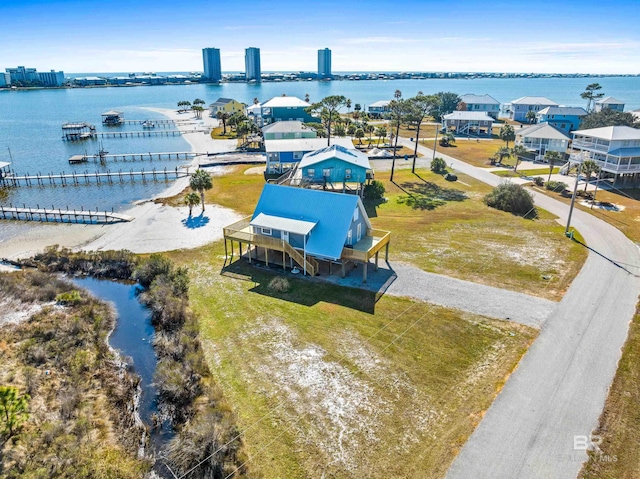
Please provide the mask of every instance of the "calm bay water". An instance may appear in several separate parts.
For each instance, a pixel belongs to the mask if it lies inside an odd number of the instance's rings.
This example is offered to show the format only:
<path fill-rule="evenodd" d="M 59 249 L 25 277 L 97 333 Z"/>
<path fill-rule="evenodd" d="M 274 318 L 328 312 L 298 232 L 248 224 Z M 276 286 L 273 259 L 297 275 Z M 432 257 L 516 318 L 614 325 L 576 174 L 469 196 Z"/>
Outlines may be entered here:
<path fill-rule="evenodd" d="M 587 84 L 598 81 L 603 87 L 603 92 L 625 102 L 627 110 L 640 108 L 640 78 L 620 77 L 600 78 L 553 78 L 450 80 L 443 79 L 376 81 L 290 82 L 256 84 L 234 83 L 218 85 L 189 85 L 21 91 L 0 91 L 0 161 L 9 161 L 8 147 L 12 153 L 14 170 L 18 173 L 55 173 L 75 171 L 118 170 L 161 168 L 173 168 L 184 161 L 109 162 L 102 168 L 97 162 L 72 166 L 66 161 L 73 154 L 96 153 L 100 147 L 99 141 L 67 142 L 61 141 L 61 124 L 67 121 L 85 121 L 95 124 L 100 132 L 106 128 L 101 125 L 101 113 L 110 109 L 122 110 L 128 119 L 162 118 L 159 114 L 143 109 L 147 107 L 175 108 L 178 101 L 200 98 L 209 103 L 220 97 L 230 97 L 249 104 L 257 97 L 261 101 L 284 94 L 303 97 L 308 93 L 312 102 L 333 94 L 341 94 L 364 106 L 379 100 L 391 98 L 397 88 L 408 98 L 421 90 L 426 94 L 442 91 L 483 94 L 487 93 L 503 103 L 525 95 L 545 96 L 561 104 L 582 106 L 586 103 L 579 96 Z M 1 204 L 54 205 L 58 207 L 87 207 L 122 210 L 134 201 L 152 196 L 162 191 L 167 184 L 137 182 L 111 185 L 26 188 L 10 189 L 0 200 Z M 103 139 L 104 148 L 111 153 L 133 153 L 191 150 L 182 137 L 157 138 Z M 114 127 L 118 130 L 141 130 L 141 125 Z"/>

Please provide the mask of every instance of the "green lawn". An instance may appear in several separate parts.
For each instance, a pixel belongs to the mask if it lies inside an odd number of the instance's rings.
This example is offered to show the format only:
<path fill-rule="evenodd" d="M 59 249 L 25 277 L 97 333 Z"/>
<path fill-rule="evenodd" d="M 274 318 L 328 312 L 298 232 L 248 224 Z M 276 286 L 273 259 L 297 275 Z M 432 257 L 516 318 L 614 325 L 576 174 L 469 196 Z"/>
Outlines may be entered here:
<path fill-rule="evenodd" d="M 505 177 L 532 177 L 539 176 L 547 180 L 549 173 L 549 169 L 547 168 L 545 169 L 531 169 L 519 170 L 515 173 L 513 170 L 509 170 L 495 171 L 493 173 L 498 176 Z M 560 167 L 554 167 L 551 174 L 558 174 Z"/>
<path fill-rule="evenodd" d="M 220 242 L 195 250 L 172 253 L 174 261 L 189 267 L 191 280 L 190 295 L 192 308 L 200 315 L 201 337 L 212 372 L 237 415 L 252 477 L 345 477 L 377 477 L 382 469 L 388 477 L 444 477 L 446 470 L 537 333 L 529 328 L 400 298 L 383 296 L 288 275 L 291 291 L 279 294 L 267 285 L 278 272 L 249 266 L 242 260 L 223 270 L 224 250 Z"/>

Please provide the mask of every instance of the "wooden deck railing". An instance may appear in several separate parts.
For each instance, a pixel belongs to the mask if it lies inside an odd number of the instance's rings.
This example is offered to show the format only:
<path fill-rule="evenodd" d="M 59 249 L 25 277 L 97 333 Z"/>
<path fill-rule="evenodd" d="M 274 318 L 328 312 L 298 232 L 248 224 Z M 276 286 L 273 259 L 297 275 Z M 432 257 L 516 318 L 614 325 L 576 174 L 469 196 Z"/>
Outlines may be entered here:
<path fill-rule="evenodd" d="M 365 251 L 353 248 L 343 248 L 341 259 L 345 261 L 355 261 L 366 262 L 390 242 L 390 232 L 384 230 L 372 229 L 367 229 L 367 236 L 374 239 L 373 245 L 369 249 Z"/>
<path fill-rule="evenodd" d="M 223 228 L 224 238 L 263 247 L 277 251 L 283 251 L 288 254 L 300 266 L 305 269 L 305 259 L 304 255 L 294 248 L 287 242 L 282 239 L 252 233 L 247 229 L 250 225 L 251 217 L 247 217 L 233 224 Z M 312 257 L 306 257 L 306 272 L 314 277 L 319 268 L 319 264 Z"/>

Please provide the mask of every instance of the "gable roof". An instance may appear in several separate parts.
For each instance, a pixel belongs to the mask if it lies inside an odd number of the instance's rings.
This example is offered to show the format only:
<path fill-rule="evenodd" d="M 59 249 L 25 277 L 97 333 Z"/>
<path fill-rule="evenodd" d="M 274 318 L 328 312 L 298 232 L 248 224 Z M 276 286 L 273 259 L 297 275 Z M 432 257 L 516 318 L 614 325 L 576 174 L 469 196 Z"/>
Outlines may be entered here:
<path fill-rule="evenodd" d="M 250 223 L 251 226 L 261 227 L 279 230 L 297 234 L 306 235 L 313 230 L 313 229 L 318 223 L 314 221 L 307 221 L 276 216 L 259 213 Z"/>
<path fill-rule="evenodd" d="M 386 107 L 390 104 L 391 100 L 383 100 L 372 103 L 368 106 L 370 107 Z"/>
<path fill-rule="evenodd" d="M 523 137 L 565 140 L 567 141 L 571 138 L 554 126 L 547 123 L 538 124 L 516 130 L 516 135 Z"/>
<path fill-rule="evenodd" d="M 354 149 L 348 149 L 343 146 L 336 144 L 311 152 L 305 154 L 299 164 L 299 168 L 305 168 L 329 159 L 335 158 L 344 162 L 364 168 L 370 169 L 370 164 L 368 156 Z"/>
<path fill-rule="evenodd" d="M 123 114 L 121 111 L 111 110 L 108 111 L 103 113 L 102 112 L 102 116 L 119 116 Z"/>
<path fill-rule="evenodd" d="M 288 121 L 280 121 L 271 123 L 267 125 L 262 128 L 263 133 L 283 133 L 298 132 L 313 131 L 313 130 L 305 126 L 301 121 L 297 120 L 290 120 Z"/>
<path fill-rule="evenodd" d="M 455 111 L 442 117 L 446 120 L 460 120 L 483 121 L 489 121 L 491 122 L 496 121 L 491 117 L 484 111 Z"/>
<path fill-rule="evenodd" d="M 10 165 L 12 163 L 6 162 L 0 162 L 0 169 L 4 168 Z"/>
<path fill-rule="evenodd" d="M 577 135 L 582 135 L 611 141 L 616 140 L 636 140 L 640 139 L 640 129 L 638 129 L 626 126 L 610 126 L 598 128 L 574 131 L 574 137 Z"/>
<path fill-rule="evenodd" d="M 545 97 L 535 96 L 525 96 L 512 101 L 511 100 L 511 104 L 537 105 L 539 104 L 542 105 L 554 106 L 558 106 L 557 103 Z"/>
<path fill-rule="evenodd" d="M 539 115 L 561 115 L 580 116 L 584 116 L 588 114 L 584 108 L 580 107 L 562 107 L 550 106 L 543 109 L 538 112 Z"/>
<path fill-rule="evenodd" d="M 462 102 L 469 104 L 493 104 L 500 105 L 500 102 L 495 99 L 487 94 L 483 95 L 469 94 L 465 94 L 460 97 Z"/>
<path fill-rule="evenodd" d="M 317 190 L 269 184 L 265 184 L 253 214 L 252 222 L 261 222 L 266 217 L 278 217 L 281 221 L 294 220 L 298 222 L 315 223 L 306 244 L 307 253 L 315 256 L 337 260 L 341 257 L 342 252 L 356 207 L 360 209 L 360 213 L 370 229 L 371 226 L 359 196 Z M 300 226 L 304 223 L 295 223 Z"/>
<path fill-rule="evenodd" d="M 327 140 L 324 138 L 301 138 L 297 139 L 286 139 L 264 140 L 266 153 L 287 152 L 310 152 L 321 149 L 327 146 Z M 351 139 L 345 138 L 331 138 L 331 144 L 343 146 L 348 149 L 353 149 L 354 147 Z"/>
<path fill-rule="evenodd" d="M 271 108 L 276 107 L 301 107 L 306 108 L 310 106 L 310 104 L 296 97 L 292 96 L 281 96 L 279 97 L 274 97 L 262 104 L 262 108 L 269 107 Z"/>
<path fill-rule="evenodd" d="M 624 106 L 624 102 L 617 99 L 611 96 L 607 96 L 607 97 L 601 99 L 595 102 L 598 104 L 623 104 Z"/>

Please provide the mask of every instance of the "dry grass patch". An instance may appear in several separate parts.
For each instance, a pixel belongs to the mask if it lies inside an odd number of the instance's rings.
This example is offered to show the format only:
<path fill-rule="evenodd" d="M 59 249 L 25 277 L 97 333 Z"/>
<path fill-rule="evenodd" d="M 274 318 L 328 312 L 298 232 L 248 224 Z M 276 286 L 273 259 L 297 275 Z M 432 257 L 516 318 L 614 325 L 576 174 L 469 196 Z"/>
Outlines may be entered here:
<path fill-rule="evenodd" d="M 621 231 L 630 239 L 635 242 L 640 242 L 640 189 L 627 189 L 617 192 L 598 189 L 596 196 L 596 202 L 606 202 L 623 207 L 622 211 L 609 211 L 595 207 L 592 209 L 579 203 L 580 198 L 577 198 L 575 205 L 580 209 L 590 213 L 615 227 Z M 560 194 L 551 192 L 543 188 L 533 188 L 537 191 L 553 197 L 568 204 L 570 203 L 570 197 L 564 197 Z M 583 190 L 584 186 L 578 185 L 578 191 Z"/>
<path fill-rule="evenodd" d="M 201 316 L 201 337 L 212 370 L 237 412 L 252 473 L 269 477 L 377 477 L 380 470 L 393 477 L 443 477 L 458 450 L 462 446 L 537 332 L 530 328 L 395 297 L 383 297 L 376 302 L 375 294 L 288 275 L 289 290 L 280 292 L 270 286 L 275 274 L 239 261 L 221 275 L 223 249 L 220 243 L 189 252 L 175 253 L 175 259 L 190 268 L 192 306 Z"/>
<path fill-rule="evenodd" d="M 397 170 L 392 184 L 388 180 L 389 172 L 381 172 L 375 176 L 385 184 L 388 203 L 366 205 L 374 227 L 392 231 L 391 259 L 412 263 L 427 271 L 552 299 L 559 300 L 581 267 L 587 255 L 585 248 L 565 239 L 562 226 L 555 221 L 556 217 L 540 209 L 538 219 L 526 219 L 487 207 L 481 200 L 492 188 L 466 175 L 460 175 L 460 181 L 452 183 L 429 171 L 419 170 L 415 176 L 408 170 Z"/>
<path fill-rule="evenodd" d="M 435 151 L 448 155 L 477 167 L 491 167 L 489 158 L 493 156 L 499 148 L 506 145 L 503 141 L 498 139 L 484 140 L 477 141 L 473 139 L 456 138 L 456 142 L 448 147 L 444 147 L 440 146 L 439 141 Z M 422 145 L 428 148 L 433 149 L 434 142 L 431 140 L 421 141 Z M 512 158 L 504 159 L 502 164 L 513 166 L 516 161 Z M 511 142 L 509 147 L 513 146 Z"/>

